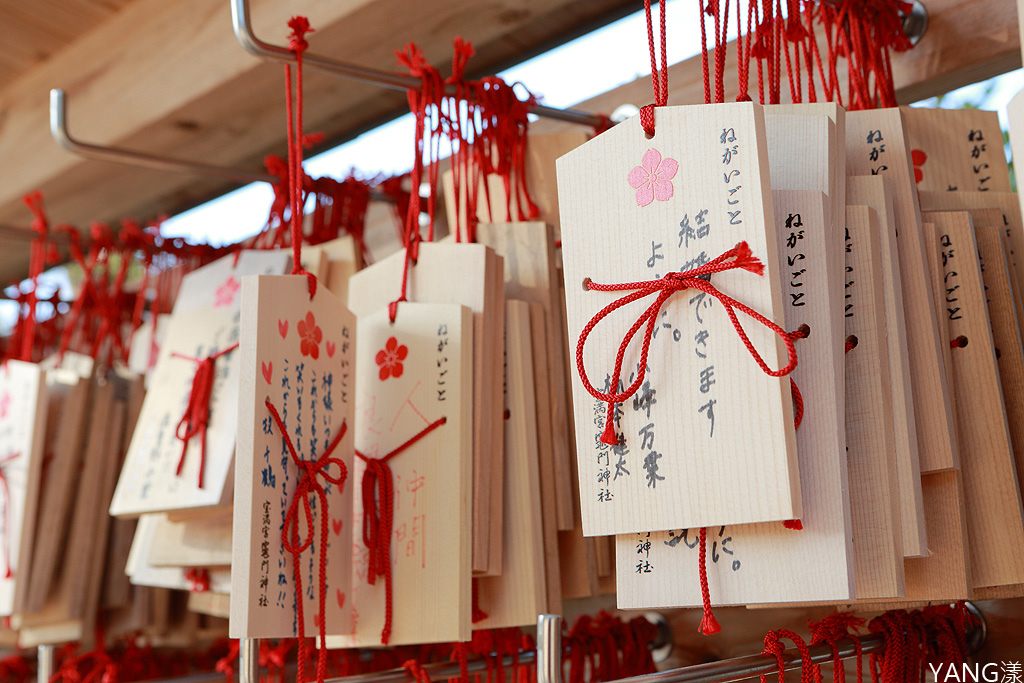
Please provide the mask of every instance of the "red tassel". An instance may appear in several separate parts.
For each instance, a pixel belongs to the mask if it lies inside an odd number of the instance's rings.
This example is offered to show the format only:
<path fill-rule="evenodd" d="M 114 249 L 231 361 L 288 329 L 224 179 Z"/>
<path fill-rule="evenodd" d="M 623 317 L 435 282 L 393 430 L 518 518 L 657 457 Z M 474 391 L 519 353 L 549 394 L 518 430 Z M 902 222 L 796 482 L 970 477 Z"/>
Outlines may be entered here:
<path fill-rule="evenodd" d="M 791 520 L 787 520 L 783 522 L 783 526 L 788 529 L 797 530 L 803 530 L 802 522 L 798 519 L 793 519 Z"/>
<path fill-rule="evenodd" d="M 698 632 L 706 636 L 717 634 L 722 630 L 720 624 L 718 623 L 711 610 L 709 608 L 704 611 L 703 617 L 698 629 Z"/>
<path fill-rule="evenodd" d="M 747 241 L 741 241 L 735 248 L 735 262 L 736 266 L 754 274 L 763 275 L 764 269 L 764 265 L 758 258 L 753 255 Z"/>
<path fill-rule="evenodd" d="M 618 437 L 614 428 L 614 404 L 609 403 L 605 423 L 605 427 L 600 438 L 601 442 L 611 446 L 618 446 Z"/>

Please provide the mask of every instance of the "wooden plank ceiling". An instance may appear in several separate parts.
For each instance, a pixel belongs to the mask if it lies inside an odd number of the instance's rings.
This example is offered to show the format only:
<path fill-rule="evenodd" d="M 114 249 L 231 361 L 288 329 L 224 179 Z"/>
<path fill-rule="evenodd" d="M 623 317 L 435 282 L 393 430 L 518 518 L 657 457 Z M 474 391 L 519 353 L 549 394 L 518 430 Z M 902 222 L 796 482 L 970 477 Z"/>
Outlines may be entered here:
<path fill-rule="evenodd" d="M 73 135 L 85 141 L 259 171 L 267 153 L 284 154 L 284 81 L 281 65 L 264 63 L 241 50 L 232 33 L 228 0 L 54 0 L 38 1 L 0 0 L 0 56 L 9 50 L 8 14 L 36 27 L 18 38 L 20 61 L 0 62 L 0 225 L 27 227 L 30 219 L 19 198 L 36 187 L 43 191 L 52 221 L 84 226 L 90 221 L 116 221 L 125 215 L 144 219 L 181 210 L 230 188 L 225 182 L 83 160 L 58 148 L 48 133 L 48 90 L 64 87 L 68 98 L 68 122 Z M 441 70 L 449 69 L 454 36 L 472 41 L 477 53 L 470 64 L 472 73 L 489 74 L 515 60 L 637 7 L 631 0 L 494 0 L 484 3 L 450 0 L 411 2 L 401 0 L 251 0 L 255 33 L 269 42 L 284 44 L 289 16 L 304 14 L 316 29 L 309 37 L 312 53 L 373 67 L 399 71 L 393 51 L 414 40 Z M 406 108 L 405 94 L 311 72 L 306 77 L 306 130 L 323 132 L 328 140 L 340 140 Z M 25 269 L 27 246 L 13 242 L 0 252 L 0 281 L 6 282 Z M 40 43 L 34 60 L 29 48 Z"/>
<path fill-rule="evenodd" d="M 0 218 L 0 223 L 27 228 L 29 217 L 19 198 L 37 187 L 44 192 L 52 220 L 84 226 L 91 220 L 114 221 L 125 215 L 142 219 L 175 212 L 229 189 L 225 182 L 82 160 L 58 148 L 48 135 L 48 89 L 61 86 L 68 94 L 70 131 L 82 140 L 260 171 L 265 154 L 285 151 L 282 66 L 263 63 L 242 51 L 232 36 L 228 0 L 0 0 Z M 471 63 L 474 74 L 490 73 L 515 60 L 641 5 L 631 0 L 494 0 L 484 3 L 461 0 L 290 0 L 251 0 L 256 34 L 271 42 L 284 43 L 287 18 L 298 13 L 308 16 L 317 31 L 309 36 L 311 52 L 377 68 L 397 70 L 393 51 L 415 40 L 434 64 L 450 64 L 452 38 L 458 34 L 473 42 L 478 52 Z M 1015 0 L 925 0 L 930 14 L 930 28 L 918 49 L 894 59 L 897 86 L 903 100 L 915 100 L 1001 73 L 1021 65 Z M 404 94 L 308 71 L 306 85 L 306 131 L 322 131 L 329 140 L 340 140 L 406 108 Z M 702 102 L 699 60 L 690 60 L 671 68 L 672 103 Z M 586 104 L 585 108 L 608 113 L 624 101 L 643 105 L 650 100 L 649 78 L 644 77 Z M 0 281 L 8 282 L 26 271 L 27 245 L 7 238 L 0 252 Z"/>

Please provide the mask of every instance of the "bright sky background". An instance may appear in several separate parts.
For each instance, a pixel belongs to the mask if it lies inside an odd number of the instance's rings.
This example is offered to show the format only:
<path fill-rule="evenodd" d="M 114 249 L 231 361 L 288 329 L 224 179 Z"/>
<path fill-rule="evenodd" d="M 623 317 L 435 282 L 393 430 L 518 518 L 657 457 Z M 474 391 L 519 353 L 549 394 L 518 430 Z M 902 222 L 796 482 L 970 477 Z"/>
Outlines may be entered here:
<path fill-rule="evenodd" d="M 549 106 L 568 107 L 651 73 L 644 14 L 642 10 L 500 73 L 507 82 L 522 81 Z M 164 235 L 217 244 L 234 243 L 257 232 L 265 222 L 272 199 L 272 189 L 262 182 L 244 187 L 167 220 L 161 229 Z M 312 176 L 344 177 L 352 168 L 363 177 L 404 173 L 412 166 L 414 130 L 412 116 L 407 114 L 333 149 L 306 160 L 304 169 Z M 997 110 L 1005 130 L 1007 102 L 1024 86 L 1021 70 L 950 93 L 942 103 L 944 108 L 956 108 L 965 102 L 975 102 L 985 109 Z M 700 35 L 692 1 L 668 0 L 669 64 L 675 64 L 699 53 Z M 42 293 L 49 293 L 51 287 L 60 287 L 62 299 L 71 299 L 72 292 L 65 268 L 55 268 L 44 275 Z M 8 330 L 16 318 L 15 303 L 3 300 L 0 304 L 0 329 Z M 916 106 L 936 106 L 933 98 Z M 730 39 L 735 37 L 735 26 L 730 27 Z M 284 110 L 282 106 L 282 135 L 284 130 Z M 317 50 L 314 34 L 311 49 Z"/>

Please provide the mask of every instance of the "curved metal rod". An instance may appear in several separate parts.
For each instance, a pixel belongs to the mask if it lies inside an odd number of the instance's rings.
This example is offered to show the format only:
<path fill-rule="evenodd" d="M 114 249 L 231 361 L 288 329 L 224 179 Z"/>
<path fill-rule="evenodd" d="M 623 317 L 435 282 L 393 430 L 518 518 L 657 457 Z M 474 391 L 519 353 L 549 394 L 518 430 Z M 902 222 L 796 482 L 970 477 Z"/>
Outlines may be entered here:
<path fill-rule="evenodd" d="M 316 70 L 353 80 L 401 91 L 419 88 L 422 82 L 414 77 L 334 60 L 306 52 L 303 56 L 303 64 Z M 252 28 L 249 0 L 231 0 L 232 24 L 236 39 L 247 52 L 262 59 L 288 63 L 295 63 L 294 53 L 287 48 L 267 43 L 256 36 Z M 539 116 L 599 128 L 608 123 L 604 117 L 590 113 L 567 109 L 560 109 L 537 104 L 531 108 L 531 112 Z M 453 94 L 455 88 L 449 88 Z"/>
<path fill-rule="evenodd" d="M 52 89 L 50 93 L 50 129 L 53 140 L 64 149 L 87 159 L 126 164 L 166 171 L 184 172 L 243 183 L 266 182 L 274 183 L 278 180 L 275 176 L 266 173 L 250 172 L 164 157 L 113 147 L 107 147 L 82 142 L 73 138 L 67 130 L 66 99 L 63 89 Z"/>

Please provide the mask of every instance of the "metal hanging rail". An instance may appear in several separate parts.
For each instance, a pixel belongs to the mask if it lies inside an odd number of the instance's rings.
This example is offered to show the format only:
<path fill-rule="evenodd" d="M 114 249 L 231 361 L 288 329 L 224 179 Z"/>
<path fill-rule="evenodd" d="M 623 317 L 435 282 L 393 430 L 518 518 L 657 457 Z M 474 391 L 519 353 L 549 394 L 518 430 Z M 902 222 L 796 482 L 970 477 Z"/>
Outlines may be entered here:
<path fill-rule="evenodd" d="M 779 668 L 779 661 L 772 655 L 755 654 L 611 681 L 606 683 L 732 683 L 758 676 L 776 673 Z M 536 652 L 521 652 L 518 659 L 520 664 L 536 663 L 538 683 L 562 683 L 561 631 L 563 619 L 557 615 L 538 615 Z M 259 639 L 242 639 L 239 654 L 239 683 L 259 683 Z M 415 683 L 415 679 L 403 668 L 329 679 L 325 683 Z M 851 637 L 840 642 L 837 648 L 839 658 L 845 660 L 857 656 L 857 641 L 862 655 L 883 651 L 885 642 L 882 636 L 873 634 L 857 638 Z M 54 668 L 54 646 L 41 644 L 38 649 L 38 683 L 47 683 Z M 980 622 L 967 636 L 972 651 L 980 650 L 987 636 L 987 624 L 981 611 L 971 602 L 967 606 Z M 423 666 L 432 680 L 456 678 L 460 673 L 459 662 L 438 662 Z M 156 681 L 152 683 L 221 683 L 225 674 L 217 672 Z M 829 644 L 809 647 L 810 664 L 825 664 L 833 661 L 834 655 Z M 801 668 L 804 663 L 797 648 L 790 648 L 781 655 L 783 668 L 788 671 Z M 469 674 L 488 670 L 488 659 L 476 658 L 468 661 Z M 512 666 L 512 657 L 505 656 L 503 666 Z"/>
<path fill-rule="evenodd" d="M 361 82 L 401 91 L 420 88 L 422 82 L 414 77 L 334 60 L 307 52 L 303 54 L 303 65 L 322 72 Z M 296 60 L 294 52 L 284 47 L 265 42 L 256 36 L 252 28 L 249 0 L 231 0 L 232 23 L 236 39 L 247 52 L 262 59 L 293 64 Z M 539 116 L 599 128 L 607 124 L 605 117 L 598 115 L 570 109 L 560 109 L 537 104 L 532 106 L 530 111 Z M 450 87 L 448 92 L 455 94 L 455 87 Z"/>
<path fill-rule="evenodd" d="M 55 142 L 67 151 L 89 159 L 132 165 L 166 171 L 183 172 L 244 183 L 264 182 L 273 183 L 278 180 L 275 176 L 265 173 L 244 171 L 165 157 L 114 147 L 109 147 L 81 142 L 72 137 L 68 131 L 65 92 L 61 89 L 57 88 L 50 91 L 50 127 L 51 135 Z"/>
<path fill-rule="evenodd" d="M 167 157 L 115 147 L 111 147 L 82 142 L 74 138 L 68 130 L 67 117 L 67 97 L 62 89 L 56 88 L 50 91 L 50 124 L 51 136 L 57 144 L 66 150 L 87 159 L 116 163 L 165 171 L 179 172 L 227 180 L 245 184 L 265 182 L 272 184 L 278 182 L 279 178 L 268 173 L 254 172 L 217 166 Z M 396 203 L 393 197 L 371 188 L 370 195 L 371 200 L 386 203 Z"/>

